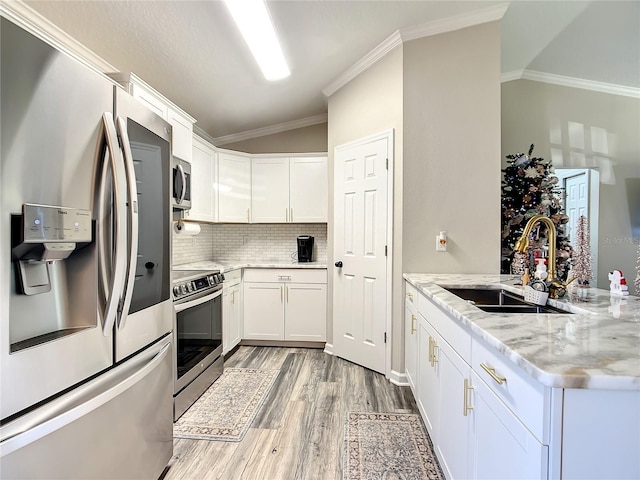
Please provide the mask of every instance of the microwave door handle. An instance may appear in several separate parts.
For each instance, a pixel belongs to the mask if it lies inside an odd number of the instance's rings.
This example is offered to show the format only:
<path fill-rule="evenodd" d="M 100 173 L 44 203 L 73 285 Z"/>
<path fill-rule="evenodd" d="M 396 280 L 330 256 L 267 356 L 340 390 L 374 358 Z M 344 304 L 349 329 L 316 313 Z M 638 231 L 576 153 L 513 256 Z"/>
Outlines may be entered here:
<path fill-rule="evenodd" d="M 127 233 L 125 228 L 126 218 L 126 199 L 123 193 L 126 187 L 123 161 L 118 147 L 116 130 L 111 113 L 107 112 L 103 114 L 103 120 L 113 179 L 113 202 L 114 214 L 113 229 L 115 240 L 113 252 L 114 266 L 110 285 L 108 289 L 108 298 L 105 309 L 103 333 L 106 337 L 110 335 L 117 316 L 126 272 L 126 258 L 121 250 L 127 241 Z"/>
<path fill-rule="evenodd" d="M 177 169 L 181 177 L 181 190 L 179 198 L 177 201 L 178 204 L 181 204 L 184 200 L 186 193 L 187 186 L 186 181 L 186 174 L 185 174 L 183 166 L 179 163 L 177 165 Z"/>
<path fill-rule="evenodd" d="M 122 310 L 118 327 L 120 329 L 124 328 L 129 309 L 131 302 L 135 278 L 137 260 L 139 227 L 136 179 L 131 148 L 125 121 L 122 117 L 117 117 L 117 132 L 122 140 L 122 146 L 124 154 L 124 163 L 126 176 L 128 203 L 127 211 L 129 231 L 128 246 L 128 266 L 125 276 L 125 292 L 122 304 Z"/>

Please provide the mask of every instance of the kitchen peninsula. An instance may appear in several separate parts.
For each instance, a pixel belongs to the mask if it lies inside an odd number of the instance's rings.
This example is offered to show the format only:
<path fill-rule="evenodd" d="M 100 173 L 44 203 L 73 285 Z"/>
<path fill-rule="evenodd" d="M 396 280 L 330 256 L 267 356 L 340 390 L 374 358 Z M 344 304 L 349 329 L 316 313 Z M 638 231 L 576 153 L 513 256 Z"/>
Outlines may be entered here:
<path fill-rule="evenodd" d="M 447 289 L 493 289 L 523 295 L 515 277 L 488 275 L 405 274 L 405 359 L 406 373 L 443 469 L 449 478 L 638 478 L 640 474 L 640 304 L 637 297 L 612 297 L 607 290 L 590 289 L 587 300 L 579 302 L 571 296 L 549 301 L 550 305 L 566 313 L 535 313 L 531 314 L 489 313 Z"/>

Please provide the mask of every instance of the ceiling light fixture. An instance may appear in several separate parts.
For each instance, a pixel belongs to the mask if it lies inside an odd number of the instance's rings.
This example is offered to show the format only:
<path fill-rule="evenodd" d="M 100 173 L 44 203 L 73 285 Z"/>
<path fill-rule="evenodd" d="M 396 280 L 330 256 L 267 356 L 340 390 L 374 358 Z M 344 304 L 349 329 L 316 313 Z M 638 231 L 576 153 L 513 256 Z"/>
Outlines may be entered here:
<path fill-rule="evenodd" d="M 290 73 L 269 14 L 266 7 L 264 0 L 225 0 L 225 3 L 266 79 L 272 81 L 288 77 Z"/>

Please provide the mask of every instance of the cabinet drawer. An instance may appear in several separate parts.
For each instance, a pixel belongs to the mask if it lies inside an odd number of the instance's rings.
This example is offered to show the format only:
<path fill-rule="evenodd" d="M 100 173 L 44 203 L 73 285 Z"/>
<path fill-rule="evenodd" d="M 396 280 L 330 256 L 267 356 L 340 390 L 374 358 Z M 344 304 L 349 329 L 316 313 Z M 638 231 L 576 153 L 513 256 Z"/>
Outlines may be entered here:
<path fill-rule="evenodd" d="M 546 400 L 549 396 L 544 386 L 492 348 L 480 339 L 474 337 L 472 349 L 472 368 L 476 373 L 486 384 L 527 427 L 541 442 L 545 443 L 545 408 Z"/>
<path fill-rule="evenodd" d="M 244 269 L 244 278 L 245 282 L 283 282 L 287 283 L 291 282 L 300 283 L 327 283 L 327 269 L 254 269 Z"/>
<path fill-rule="evenodd" d="M 405 301 L 409 302 L 416 307 L 417 303 L 417 288 L 412 285 L 409 282 L 405 281 Z"/>
<path fill-rule="evenodd" d="M 418 294 L 418 311 L 467 363 L 471 365 L 471 335 L 469 330 L 452 318 L 445 312 L 435 305 L 432 301 L 422 294 Z"/>

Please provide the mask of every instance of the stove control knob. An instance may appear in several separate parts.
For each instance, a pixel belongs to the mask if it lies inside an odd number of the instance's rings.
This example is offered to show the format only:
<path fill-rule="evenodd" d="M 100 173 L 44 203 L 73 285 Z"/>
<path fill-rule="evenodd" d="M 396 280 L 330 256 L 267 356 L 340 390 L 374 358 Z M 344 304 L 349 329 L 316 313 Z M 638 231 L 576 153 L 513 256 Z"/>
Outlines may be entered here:
<path fill-rule="evenodd" d="M 181 285 L 180 287 L 182 294 L 186 294 L 187 292 L 187 288 L 185 284 Z"/>
<path fill-rule="evenodd" d="M 223 273 L 220 275 L 221 281 L 224 281 L 225 279 L 225 277 Z"/>
<path fill-rule="evenodd" d="M 174 286 L 173 289 L 174 296 L 179 296 L 180 294 L 180 290 L 179 286 Z"/>

